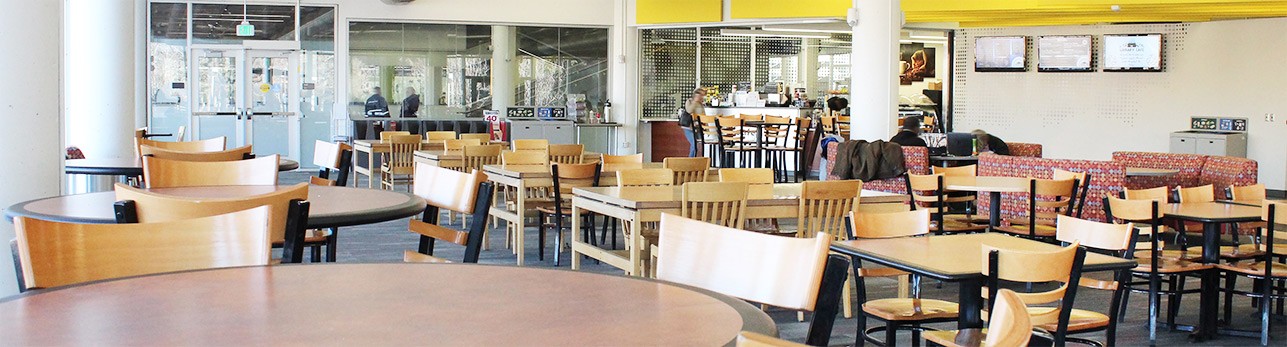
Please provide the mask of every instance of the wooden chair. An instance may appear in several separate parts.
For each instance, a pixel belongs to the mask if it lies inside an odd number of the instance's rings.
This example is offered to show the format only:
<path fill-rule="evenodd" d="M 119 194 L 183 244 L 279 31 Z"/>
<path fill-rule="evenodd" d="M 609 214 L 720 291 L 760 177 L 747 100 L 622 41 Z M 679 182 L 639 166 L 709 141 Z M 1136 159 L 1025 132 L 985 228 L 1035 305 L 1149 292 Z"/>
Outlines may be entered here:
<path fill-rule="evenodd" d="M 209 152 L 189 152 L 168 150 L 147 145 L 141 145 L 138 150 L 142 156 L 149 156 L 164 159 L 183 161 L 211 162 L 220 161 L 234 161 L 252 158 L 252 146 L 250 145 L 229 150 Z"/>
<path fill-rule="evenodd" d="M 1262 243 L 1261 254 L 1254 259 L 1231 263 L 1223 263 L 1216 266 L 1225 273 L 1225 283 L 1223 287 L 1225 294 L 1225 322 L 1231 321 L 1232 315 L 1231 311 L 1233 294 L 1237 294 L 1257 299 L 1261 319 L 1260 340 L 1261 346 L 1268 346 L 1272 319 L 1270 313 L 1273 301 L 1278 300 L 1279 311 L 1283 308 L 1282 300 L 1287 299 L 1287 290 L 1283 284 L 1287 279 L 1287 265 L 1281 261 L 1287 254 L 1287 249 L 1274 244 L 1287 239 L 1287 232 L 1276 230 L 1279 226 L 1287 222 L 1287 203 L 1267 203 L 1263 205 L 1262 221 L 1267 223 L 1261 234 Z M 1254 281 L 1251 292 L 1236 290 L 1236 281 L 1237 277 L 1246 277 Z M 1281 260 L 1274 262 L 1275 256 Z"/>
<path fill-rule="evenodd" d="M 1170 191 L 1168 187 L 1163 186 L 1147 189 L 1135 189 L 1137 190 L 1127 189 L 1123 191 L 1123 198 L 1129 200 L 1154 200 L 1164 204 L 1168 202 Z"/>
<path fill-rule="evenodd" d="M 550 145 L 548 140 L 544 139 L 517 139 L 512 142 L 514 152 L 515 151 L 525 151 L 529 150 L 538 151 L 548 151 Z"/>
<path fill-rule="evenodd" d="M 415 166 L 414 157 L 414 152 L 420 148 L 422 138 L 418 135 L 400 135 L 392 137 L 387 141 L 390 145 L 390 152 L 384 154 L 380 169 L 382 189 L 394 190 L 398 183 L 405 183 L 409 185 L 413 183 Z"/>
<path fill-rule="evenodd" d="M 1235 260 L 1254 258 L 1260 253 L 1254 244 L 1239 244 L 1238 225 L 1231 225 L 1228 230 L 1232 240 L 1237 246 L 1220 246 L 1220 258 Z M 1202 186 L 1185 188 L 1181 187 L 1176 190 L 1177 203 L 1193 203 L 1214 202 L 1216 198 L 1214 185 L 1209 184 Z M 1188 236 L 1192 234 L 1200 237 L 1203 232 L 1203 224 L 1194 222 L 1176 222 L 1175 229 L 1185 231 L 1178 236 L 1181 250 L 1188 250 Z M 1260 223 L 1253 223 L 1252 226 L 1259 226 Z"/>
<path fill-rule="evenodd" d="M 1241 186 L 1231 186 L 1226 189 L 1226 194 L 1232 201 L 1261 205 L 1266 198 L 1266 187 L 1262 184 L 1253 184 L 1255 185 Z"/>
<path fill-rule="evenodd" d="M 1078 244 L 1089 250 L 1117 257 L 1130 257 L 1135 249 L 1135 227 L 1131 223 L 1121 224 L 1102 223 L 1080 219 L 1075 217 L 1059 215 L 1057 225 L 1056 240 L 1064 244 Z M 1078 338 L 1066 338 L 1070 341 L 1093 346 L 1114 346 L 1116 342 L 1117 323 L 1119 315 L 1123 310 L 1124 285 L 1129 279 L 1130 273 L 1126 271 L 1116 271 L 1110 280 L 1100 280 L 1082 276 L 1077 285 L 1087 288 L 1111 291 L 1108 314 L 1080 309 L 1071 309 L 1067 316 L 1066 332 L 1072 334 L 1105 331 L 1106 343 Z M 1035 323 L 1038 328 L 1049 331 L 1054 331 L 1060 328 L 1053 322 Z"/>
<path fill-rule="evenodd" d="M 1076 181 L 1072 179 L 1059 180 L 1029 179 L 1028 199 L 1028 208 L 1026 218 L 1011 220 L 1012 225 L 995 228 L 999 231 L 1033 239 L 1052 239 L 1056 233 L 1056 215 L 1062 215 L 1071 216 L 1073 208 L 1076 204 Z"/>
<path fill-rule="evenodd" d="M 994 347 L 1017 347 L 1028 346 L 1032 334 L 1033 326 L 1029 312 L 1018 293 L 1008 289 L 1001 289 L 990 312 L 988 326 L 986 333 L 979 329 L 971 329 L 964 331 L 934 331 L 925 333 L 926 340 L 943 346 L 956 347 L 971 347 L 975 346 Z"/>
<path fill-rule="evenodd" d="M 1215 201 L 1214 186 L 1210 184 L 1202 186 L 1194 187 L 1181 187 L 1177 189 L 1178 203 L 1186 203 L 1209 202 Z"/>
<path fill-rule="evenodd" d="M 965 218 L 957 218 L 954 221 L 972 224 L 985 224 L 989 223 L 988 216 L 976 216 L 974 211 L 977 211 L 977 193 L 945 190 L 948 200 L 948 206 L 949 214 L 964 214 Z M 977 176 L 977 165 L 967 165 L 955 167 L 943 167 L 931 166 L 931 174 L 942 174 L 946 177 L 973 177 Z M 962 204 L 965 210 L 955 210 L 951 208 L 956 204 Z"/>
<path fill-rule="evenodd" d="M 786 182 L 789 178 L 792 182 L 803 180 L 802 173 L 807 172 L 807 169 L 802 168 L 804 150 L 806 146 L 812 119 L 801 117 L 787 120 L 786 125 L 778 124 L 776 120 L 766 125 L 766 134 L 773 128 L 773 135 L 767 135 L 772 138 L 782 137 L 774 143 L 765 145 L 764 149 L 772 162 L 772 166 L 780 177 L 779 182 Z M 796 170 L 793 174 L 788 174 L 788 164 Z"/>
<path fill-rule="evenodd" d="M 749 184 L 742 182 L 691 182 L 682 184 L 681 203 L 681 216 L 698 220 L 704 222 L 739 229 L 743 229 L 747 217 L 745 213 L 747 196 Z"/>
<path fill-rule="evenodd" d="M 226 137 L 221 137 L 223 136 L 204 140 L 179 142 L 168 142 L 152 140 L 140 137 L 135 137 L 135 143 L 136 155 L 142 156 L 140 146 L 149 146 L 172 151 L 187 152 L 211 152 L 222 151 L 226 149 Z"/>
<path fill-rule="evenodd" d="M 945 174 L 940 173 L 929 175 L 923 175 L 907 174 L 907 189 L 912 198 L 910 206 L 912 210 L 923 209 L 928 209 L 933 222 L 933 228 L 938 234 L 948 233 L 979 232 L 987 230 L 987 224 L 973 224 L 971 214 L 961 215 L 952 214 L 949 208 L 951 203 L 970 202 L 976 198 L 972 196 L 949 196 L 944 181 Z"/>
<path fill-rule="evenodd" d="M 270 155 L 253 159 L 234 161 L 210 162 L 195 162 L 171 160 L 152 157 L 143 157 L 144 180 L 149 188 L 159 188 L 193 186 L 244 185 L 277 185 L 279 161 L 278 155 Z"/>
<path fill-rule="evenodd" d="M 310 176 L 310 180 L 309 184 L 317 186 L 336 186 L 339 184 L 334 180 L 332 180 L 315 176 Z"/>
<path fill-rule="evenodd" d="M 802 184 L 797 215 L 797 230 L 791 233 L 798 237 L 810 238 L 820 234 L 825 234 L 837 241 L 849 239 L 844 221 L 848 214 L 858 209 L 862 180 L 836 180 L 834 181 L 806 181 Z M 852 303 L 849 293 L 854 279 L 848 278 L 843 290 L 843 313 L 846 318 L 852 318 Z M 772 229 L 768 230 L 752 230 L 759 232 L 777 232 L 777 220 L 770 220 Z M 770 171 L 770 169 L 740 169 L 744 170 L 759 170 Z M 723 171 L 732 169 L 721 170 L 721 179 L 725 178 Z"/>
<path fill-rule="evenodd" d="M 681 157 L 672 157 L 663 159 L 663 167 L 671 170 L 675 173 L 674 180 L 674 185 L 680 185 L 690 182 L 705 182 L 710 169 L 710 158 L 706 157 L 685 158 Z"/>
<path fill-rule="evenodd" d="M 541 221 L 539 236 L 538 258 L 544 260 L 544 248 L 547 230 L 552 228 L 555 234 L 555 242 L 554 255 L 556 267 L 560 265 L 563 245 L 563 230 L 568 227 L 565 223 L 565 219 L 571 218 L 571 207 L 572 189 L 577 188 L 598 187 L 602 164 L 598 162 L 582 164 L 557 163 L 550 165 L 551 177 L 554 177 L 552 190 L 553 200 L 546 203 L 537 204 L 534 206 L 538 212 L 538 220 Z M 582 231 L 585 235 L 587 240 L 594 242 L 592 221 L 591 214 L 583 214 Z"/>
<path fill-rule="evenodd" d="M 463 160 L 463 167 L 467 170 L 476 170 L 481 172 L 484 165 L 495 165 L 500 164 L 501 159 L 502 145 L 480 145 L 478 146 L 465 146 L 462 156 Z"/>
<path fill-rule="evenodd" d="M 381 131 L 379 134 L 380 142 L 387 142 L 396 136 L 402 136 L 413 135 L 408 131 Z"/>
<path fill-rule="evenodd" d="M 418 234 L 419 238 L 418 252 L 404 251 L 404 260 L 422 262 L 448 262 L 433 256 L 435 241 L 440 240 L 464 246 L 465 250 L 462 263 L 477 263 L 486 232 L 487 217 L 491 206 L 494 190 L 491 182 L 487 182 L 487 176 L 480 171 L 472 170 L 468 173 L 438 167 L 417 162 L 412 192 L 426 201 L 427 206 L 420 220 L 411 220 L 408 227 L 411 232 Z M 441 209 L 470 214 L 472 222 L 466 231 L 455 230 L 438 225 Z"/>
<path fill-rule="evenodd" d="M 1087 251 L 1076 242 L 1053 252 L 1036 252 L 1028 250 L 1010 250 L 984 245 L 982 252 L 987 255 L 983 261 L 987 298 L 997 298 L 1001 280 L 1023 284 L 1056 283 L 1060 286 L 1050 291 L 1022 293 L 1018 295 L 1026 305 L 1034 326 L 1052 326 L 1057 329 L 1050 329 L 1055 346 L 1064 346 L 1078 286 L 1081 281 L 1082 265 Z M 1033 305 L 1053 304 L 1057 305 L 1053 307 L 1037 307 Z"/>
<path fill-rule="evenodd" d="M 850 138 L 851 116 L 843 115 L 837 115 L 835 123 L 837 134 L 841 137 L 846 139 Z"/>
<path fill-rule="evenodd" d="M 346 186 L 348 181 L 349 173 L 352 168 L 352 146 L 346 143 L 340 142 L 335 143 L 318 140 L 316 140 L 314 147 L 313 162 L 319 169 L 317 177 L 324 179 L 330 179 L 331 170 L 335 170 L 337 175 L 334 180 L 337 186 Z"/>
<path fill-rule="evenodd" d="M 1164 192 L 1158 196 L 1155 191 L 1152 199 L 1123 199 L 1109 196 L 1105 198 L 1105 211 L 1109 221 L 1121 221 L 1144 226 L 1143 232 L 1147 232 L 1148 242 L 1142 246 L 1136 245 L 1133 257 L 1141 264 L 1132 270 L 1132 276 L 1143 281 L 1127 281 L 1122 285 L 1127 291 L 1148 294 L 1148 325 L 1150 342 L 1155 342 L 1158 317 L 1160 313 L 1160 295 L 1168 295 L 1167 323 L 1173 327 L 1184 294 L 1191 291 L 1184 290 L 1186 276 L 1191 277 L 1199 276 L 1214 266 L 1191 261 L 1191 257 L 1186 257 L 1177 252 L 1163 250 L 1164 244 L 1160 239 L 1162 224 L 1162 216 L 1159 206 L 1166 200 L 1165 187 L 1159 187 Z M 1129 296 L 1124 296 L 1121 306 L 1128 307 Z M 1163 283 L 1169 284 L 1167 290 L 1160 289 Z M 1135 193 L 1136 197 L 1147 196 L 1148 194 Z M 1136 231 L 1136 237 L 1142 232 Z M 1120 315 L 1125 315 L 1125 309 Z"/>
<path fill-rule="evenodd" d="M 476 139 L 480 141 L 480 143 L 491 143 L 491 134 L 485 133 L 466 133 L 464 134 L 459 134 L 459 139 Z"/>
<path fill-rule="evenodd" d="M 108 279 L 169 272 L 225 267 L 264 265 L 269 264 L 268 207 L 261 207 L 200 218 L 141 224 L 80 224 L 49 221 L 17 216 L 13 221 L 16 233 L 16 266 L 20 269 L 18 287 L 23 290 L 55 287 Z"/>
<path fill-rule="evenodd" d="M 306 200 L 309 196 L 308 184 L 302 183 L 266 194 L 232 198 L 198 198 L 182 197 L 150 192 L 118 183 L 115 187 L 115 197 L 117 202 L 114 206 L 117 223 L 151 223 L 205 217 L 261 206 L 270 206 L 268 228 L 270 246 L 283 248 L 283 262 L 294 263 L 302 261 L 303 247 L 310 247 L 312 251 L 312 261 L 321 262 L 321 246 L 333 246 L 325 232 L 310 235 L 306 229 L 308 208 Z M 212 191 L 219 187 L 210 187 Z"/>
<path fill-rule="evenodd" d="M 616 164 L 639 163 L 643 163 L 643 153 L 635 153 L 637 154 L 623 155 L 609 155 L 605 154 L 601 157 L 604 164 Z"/>
<path fill-rule="evenodd" d="M 839 298 L 849 263 L 845 257 L 828 254 L 831 238 L 821 236 L 810 239 L 787 238 L 749 232 L 702 222 L 669 214 L 661 214 L 661 235 L 657 266 L 657 279 L 702 288 L 746 300 L 789 309 L 814 312 L 805 343 L 814 346 L 828 346 L 838 308 Z"/>
<path fill-rule="evenodd" d="M 457 139 L 457 133 L 453 131 L 431 131 L 423 133 L 425 140 L 430 141 L 435 141 L 450 140 Z"/>
<path fill-rule="evenodd" d="M 555 144 L 548 147 L 550 162 L 564 164 L 581 164 L 584 151 L 584 146 L 580 144 Z"/>
<path fill-rule="evenodd" d="M 475 146 L 482 145 L 482 142 L 476 139 L 449 139 L 445 140 L 442 140 L 444 144 L 444 151 L 462 151 L 464 147 L 469 146 Z"/>
<path fill-rule="evenodd" d="M 736 341 L 736 347 L 807 347 L 808 345 L 793 342 L 753 332 L 746 331 L 742 331 L 739 335 Z"/>
<path fill-rule="evenodd" d="M 931 167 L 933 174 L 942 174 L 949 177 L 956 177 L 961 176 L 972 177 L 977 176 L 977 165 L 964 165 L 966 166 L 948 167 Z"/>
<path fill-rule="evenodd" d="M 700 154 L 714 159 L 711 164 L 715 164 L 722 163 L 722 156 L 719 126 L 718 126 L 716 116 L 710 115 L 695 115 L 694 120 L 694 137 L 697 146 L 701 149 Z"/>
<path fill-rule="evenodd" d="M 718 166 L 723 168 L 738 167 L 740 164 L 750 168 L 750 162 L 755 152 L 759 150 L 758 140 L 747 136 L 744 129 L 743 120 L 735 117 L 718 116 L 715 123 L 719 130 L 720 152 L 721 161 Z"/>
<path fill-rule="evenodd" d="M 718 177 L 720 182 L 745 182 L 750 184 L 765 185 L 769 185 L 774 184 L 775 175 L 773 169 L 767 168 L 731 168 L 718 170 Z"/>
<path fill-rule="evenodd" d="M 861 303 L 865 317 L 857 320 L 857 333 L 860 340 L 872 342 L 883 345 L 893 345 L 898 330 L 912 330 L 912 341 L 918 341 L 921 333 L 925 330 L 922 325 L 931 323 L 953 321 L 959 316 L 959 304 L 947 301 L 919 298 L 919 286 L 913 285 L 912 297 L 903 297 L 868 300 L 865 279 L 881 277 L 897 277 L 900 283 L 905 282 L 908 273 L 890 268 L 865 268 L 856 260 L 853 265 L 857 278 L 856 283 L 857 301 Z M 880 239 L 925 236 L 930 232 L 930 211 L 925 209 L 902 212 L 882 213 L 846 213 L 849 221 L 849 238 L 860 239 Z M 885 326 L 866 329 L 867 317 L 885 322 Z M 877 340 L 872 335 L 879 331 L 885 331 L 884 341 Z M 919 278 L 915 278 L 914 283 L 919 283 Z"/>
<path fill-rule="evenodd" d="M 835 125 L 836 121 L 836 116 L 822 116 L 820 119 L 820 125 L 824 133 L 836 135 L 837 134 Z"/>
<path fill-rule="evenodd" d="M 674 186 L 674 174 L 672 170 L 664 168 L 652 168 L 650 169 L 636 169 L 619 171 L 617 174 L 617 187 L 623 187 L 650 186 Z"/>
<path fill-rule="evenodd" d="M 1087 196 L 1090 186 L 1092 175 L 1087 172 L 1075 172 L 1059 169 L 1052 169 L 1052 179 L 1057 180 L 1074 179 L 1076 187 L 1081 188 L 1076 198 L 1077 204 L 1074 208 L 1073 217 L 1081 218 Z"/>
<path fill-rule="evenodd" d="M 521 151 L 501 151 L 501 163 L 505 165 L 550 165 L 549 157 L 544 151 L 526 150 Z"/>

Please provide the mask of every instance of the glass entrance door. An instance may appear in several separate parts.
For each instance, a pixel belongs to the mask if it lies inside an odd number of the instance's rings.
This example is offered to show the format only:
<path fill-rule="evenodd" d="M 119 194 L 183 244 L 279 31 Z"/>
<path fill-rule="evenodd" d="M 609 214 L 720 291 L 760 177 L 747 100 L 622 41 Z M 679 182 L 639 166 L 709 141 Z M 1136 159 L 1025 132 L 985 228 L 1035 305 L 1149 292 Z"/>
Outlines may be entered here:
<path fill-rule="evenodd" d="M 219 47 L 192 48 L 192 80 L 196 85 L 192 88 L 194 139 L 205 139 L 223 136 L 227 138 L 229 148 L 252 145 L 255 155 L 277 154 L 290 158 L 299 159 L 299 120 L 298 99 L 300 84 L 297 77 L 293 76 L 292 67 L 299 67 L 299 52 L 295 50 L 271 50 L 245 49 L 239 46 Z"/>

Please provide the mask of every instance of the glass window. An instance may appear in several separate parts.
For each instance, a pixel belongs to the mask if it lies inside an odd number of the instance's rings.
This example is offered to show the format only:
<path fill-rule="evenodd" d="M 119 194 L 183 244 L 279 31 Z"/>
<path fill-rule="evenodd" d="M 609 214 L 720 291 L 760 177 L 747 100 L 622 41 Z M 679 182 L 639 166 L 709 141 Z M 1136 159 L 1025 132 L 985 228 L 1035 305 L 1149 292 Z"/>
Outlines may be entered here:
<path fill-rule="evenodd" d="M 516 27 L 516 34 L 519 77 L 516 104 L 532 106 L 567 106 L 567 94 L 584 95 L 587 103 L 595 109 L 601 107 L 607 96 L 607 45 L 608 29 L 598 28 Z"/>
<path fill-rule="evenodd" d="M 192 20 L 193 26 L 193 43 L 222 44 L 238 44 L 243 40 L 273 40 L 294 41 L 295 23 L 295 6 L 225 4 L 194 4 Z M 244 20 L 255 26 L 255 32 L 253 37 L 240 37 L 236 35 L 236 28 Z"/>
<path fill-rule="evenodd" d="M 188 125 L 189 104 L 187 88 L 191 87 L 188 82 L 187 39 L 187 4 L 177 3 L 151 3 L 150 8 L 150 37 L 147 47 L 149 59 L 147 88 L 151 118 L 150 126 L 156 133 L 175 133 L 179 127 Z"/>
<path fill-rule="evenodd" d="M 381 94 L 389 103 L 391 112 L 398 113 L 407 98 L 414 94 L 420 96 L 421 106 L 414 116 L 420 117 L 455 118 L 472 112 L 481 117 L 481 111 L 491 107 L 490 91 L 491 27 L 476 25 L 364 22 L 351 22 L 349 26 L 350 48 L 350 75 L 348 93 L 350 114 L 363 114 L 365 101 L 372 96 L 377 87 L 381 89 Z"/>

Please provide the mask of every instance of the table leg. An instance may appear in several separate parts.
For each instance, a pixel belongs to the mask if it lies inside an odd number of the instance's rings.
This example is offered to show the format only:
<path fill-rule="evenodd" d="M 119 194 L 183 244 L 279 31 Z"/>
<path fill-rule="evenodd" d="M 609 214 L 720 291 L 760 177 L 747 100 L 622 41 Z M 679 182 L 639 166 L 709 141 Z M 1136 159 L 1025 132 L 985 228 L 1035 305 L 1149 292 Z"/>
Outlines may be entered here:
<path fill-rule="evenodd" d="M 517 266 L 523 266 L 525 249 L 524 244 L 525 214 L 525 200 L 527 199 L 526 182 L 520 178 L 516 190 L 516 209 L 517 217 L 514 223 L 514 249 L 517 259 Z"/>
<path fill-rule="evenodd" d="M 762 123 L 757 125 L 757 135 L 755 140 L 756 152 L 756 162 L 754 167 L 760 168 L 764 167 L 764 162 L 763 158 L 764 152 L 764 128 L 765 124 Z"/>
<path fill-rule="evenodd" d="M 958 329 L 984 328 L 981 316 L 981 312 L 983 307 L 982 290 L 982 279 L 967 279 L 959 282 L 959 304 Z"/>
<path fill-rule="evenodd" d="M 571 236 L 572 240 L 571 244 L 575 245 L 583 241 L 580 232 L 581 216 L 580 209 L 576 206 L 574 198 L 574 202 L 571 208 Z M 580 256 L 579 256 L 575 246 L 571 248 L 572 270 L 578 270 L 580 267 Z M 561 244 L 555 246 L 561 248 Z M 561 232 L 561 230 L 556 230 L 556 232 Z"/>
<path fill-rule="evenodd" d="M 1218 272 L 1214 269 L 1210 269 L 1203 272 L 1201 278 L 1201 284 L 1199 314 L 1199 322 L 1191 336 L 1196 341 L 1205 341 L 1215 337 L 1218 327 L 1217 317 L 1219 313 Z M 1213 264 L 1219 262 L 1219 242 L 1220 223 L 1204 223 L 1203 232 L 1202 259 L 1204 263 Z"/>
<path fill-rule="evenodd" d="M 989 215 L 989 232 L 994 232 L 999 225 L 1001 206 L 1001 192 L 989 192 L 989 200 L 990 204 Z"/>
<path fill-rule="evenodd" d="M 375 151 L 373 150 L 367 153 L 367 160 L 368 164 L 367 168 L 368 184 L 368 188 L 375 188 L 373 173 L 374 175 L 374 166 L 375 162 L 374 157 Z"/>
<path fill-rule="evenodd" d="M 629 252 L 631 267 L 628 271 L 628 275 L 643 277 L 647 275 L 643 273 L 643 261 L 641 256 L 651 256 L 648 254 L 641 254 L 644 247 L 644 239 L 641 234 L 642 229 L 639 214 L 636 212 L 633 219 L 629 221 L 631 229 L 631 236 L 629 241 L 632 246 Z"/>

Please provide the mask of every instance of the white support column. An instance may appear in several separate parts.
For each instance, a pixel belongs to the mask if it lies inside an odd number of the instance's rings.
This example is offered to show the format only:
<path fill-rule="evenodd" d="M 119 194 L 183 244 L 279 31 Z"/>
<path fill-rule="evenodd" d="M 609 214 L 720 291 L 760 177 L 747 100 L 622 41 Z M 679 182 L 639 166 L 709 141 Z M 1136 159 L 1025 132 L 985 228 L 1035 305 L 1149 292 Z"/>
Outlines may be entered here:
<path fill-rule="evenodd" d="M 7 207 L 23 201 L 59 195 L 62 172 L 61 92 L 62 62 L 61 55 L 63 8 L 63 1 L 8 1 L 0 13 L 0 47 L 9 47 L 10 54 L 0 54 L 0 103 L 5 109 L 0 115 L 0 147 L 7 149 L 0 152 L 0 162 L 5 163 L 6 170 L 0 170 L 0 207 Z M 0 277 L 0 297 L 17 293 L 14 269 L 9 244 L 15 235 L 11 222 L 0 222 Z"/>
<path fill-rule="evenodd" d="M 136 4 L 131 1 L 97 0 L 68 0 L 66 9 L 65 62 L 66 123 L 65 132 L 67 145 L 80 147 L 88 158 L 124 158 L 134 156 L 132 132 L 136 125 L 135 78 L 142 78 L 136 73 L 135 29 Z"/>
<path fill-rule="evenodd" d="M 894 133 L 896 123 L 898 95 L 897 67 L 900 32 L 902 24 L 900 0 L 854 0 L 854 8 L 849 22 L 853 27 L 851 59 L 850 105 L 851 119 L 851 139 L 886 140 Z"/>
<path fill-rule="evenodd" d="M 516 44 L 516 28 L 512 26 L 498 26 L 492 26 L 492 62 L 491 66 L 492 80 L 491 88 L 492 96 L 492 109 L 499 111 L 504 115 L 504 109 L 515 104 L 514 98 L 517 78 Z"/>

